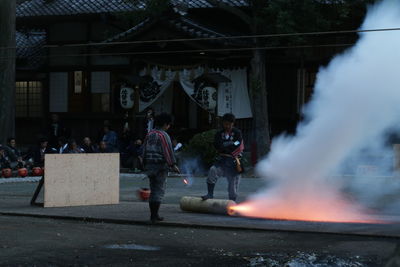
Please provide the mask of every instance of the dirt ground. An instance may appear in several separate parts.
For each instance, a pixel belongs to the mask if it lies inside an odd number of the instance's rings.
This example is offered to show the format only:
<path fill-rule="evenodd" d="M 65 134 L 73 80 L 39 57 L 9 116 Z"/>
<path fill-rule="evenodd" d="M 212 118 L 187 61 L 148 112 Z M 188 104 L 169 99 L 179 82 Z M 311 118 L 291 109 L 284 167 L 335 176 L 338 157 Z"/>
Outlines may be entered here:
<path fill-rule="evenodd" d="M 326 234 L 275 232 L 267 231 L 233 230 L 182 228 L 159 226 L 147 226 L 112 224 L 98 224 L 59 220 L 0 216 L 0 266 L 7 266 L 175 266 L 230 266 L 344 266 L 383 266 L 387 260 L 397 247 L 399 240 L 391 238 L 379 238 Z"/>

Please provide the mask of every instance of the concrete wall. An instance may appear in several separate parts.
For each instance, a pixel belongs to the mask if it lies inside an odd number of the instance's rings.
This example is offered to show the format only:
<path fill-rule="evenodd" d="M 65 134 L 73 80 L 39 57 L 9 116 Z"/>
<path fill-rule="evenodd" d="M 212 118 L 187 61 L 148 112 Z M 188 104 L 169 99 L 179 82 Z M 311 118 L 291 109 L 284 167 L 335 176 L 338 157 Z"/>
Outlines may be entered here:
<path fill-rule="evenodd" d="M 45 155 L 45 172 L 44 195 L 44 207 L 60 207 L 73 206 L 94 205 L 119 204 L 119 153 L 106 153 L 104 154 L 49 154 Z"/>

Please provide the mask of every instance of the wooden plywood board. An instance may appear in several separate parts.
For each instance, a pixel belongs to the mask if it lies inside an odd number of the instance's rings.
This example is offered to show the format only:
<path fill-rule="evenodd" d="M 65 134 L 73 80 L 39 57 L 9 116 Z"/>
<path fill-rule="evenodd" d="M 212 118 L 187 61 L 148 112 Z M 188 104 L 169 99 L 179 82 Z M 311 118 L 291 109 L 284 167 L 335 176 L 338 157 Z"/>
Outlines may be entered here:
<path fill-rule="evenodd" d="M 109 153 L 99 154 L 45 154 L 45 161 L 44 203 L 44 207 L 60 207 L 73 206 L 94 205 L 115 204 L 119 203 L 119 153 Z"/>

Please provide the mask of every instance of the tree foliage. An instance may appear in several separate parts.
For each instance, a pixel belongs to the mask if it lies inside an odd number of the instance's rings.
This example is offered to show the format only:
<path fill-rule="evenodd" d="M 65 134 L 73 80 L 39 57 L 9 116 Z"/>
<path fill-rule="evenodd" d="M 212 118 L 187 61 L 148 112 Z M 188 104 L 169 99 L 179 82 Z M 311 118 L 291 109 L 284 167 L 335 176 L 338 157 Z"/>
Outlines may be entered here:
<path fill-rule="evenodd" d="M 205 0 L 212 4 L 218 8 L 224 9 L 240 19 L 249 26 L 251 32 L 259 34 L 273 34 L 296 33 L 312 32 L 355 29 L 359 26 L 365 14 L 366 9 L 368 5 L 377 1 L 373 0 L 248 0 L 249 8 L 239 8 L 231 7 L 218 0 Z M 138 5 L 138 10 L 133 13 L 127 13 L 122 15 L 134 25 L 147 18 L 157 18 L 172 10 L 173 5 L 170 0 L 123 0 Z M 269 38 L 260 42 L 275 45 L 289 42 L 292 43 L 305 43 L 309 40 L 303 36 L 289 37 Z"/>
<path fill-rule="evenodd" d="M 344 30 L 354 29 L 359 27 L 368 5 L 374 2 L 374 0 L 271 0 L 267 1 L 261 0 L 251 0 L 254 17 L 254 28 L 256 33 L 263 34 L 274 34 L 299 33 Z M 264 41 L 264 42 L 275 45 L 289 42 L 299 44 L 309 42 L 308 38 L 301 36 L 272 38 Z"/>
<path fill-rule="evenodd" d="M 189 142 L 185 147 L 183 153 L 186 157 L 193 158 L 200 157 L 205 165 L 209 166 L 213 163 L 215 159 L 218 154 L 214 146 L 214 141 L 215 135 L 217 131 L 215 130 L 211 130 L 209 131 L 203 132 L 195 135 Z"/>

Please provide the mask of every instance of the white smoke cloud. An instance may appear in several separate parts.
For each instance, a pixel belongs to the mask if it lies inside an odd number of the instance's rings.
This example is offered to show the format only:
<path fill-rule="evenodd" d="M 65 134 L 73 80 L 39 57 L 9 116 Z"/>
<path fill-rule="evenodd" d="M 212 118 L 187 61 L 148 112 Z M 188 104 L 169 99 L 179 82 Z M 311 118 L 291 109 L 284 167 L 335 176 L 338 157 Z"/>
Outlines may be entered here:
<path fill-rule="evenodd" d="M 352 167 L 361 166 L 369 154 L 375 156 L 374 163 L 389 172 L 393 164 L 391 149 L 384 146 L 388 131 L 400 125 L 400 31 L 383 31 L 376 32 L 361 33 L 358 41 L 354 46 L 333 59 L 327 67 L 321 68 L 318 74 L 313 97 L 309 105 L 304 109 L 305 121 L 299 125 L 295 136 L 281 136 L 273 140 L 271 150 L 267 158 L 258 164 L 257 171 L 264 177 L 275 181 L 275 186 L 257 194 L 249 203 L 261 210 L 266 217 L 277 217 L 273 214 L 275 206 L 282 209 L 301 210 L 306 213 L 311 210 L 328 209 L 332 206 L 330 216 L 321 217 L 317 214 L 312 218 L 353 220 L 362 219 L 365 210 L 343 197 L 339 189 L 346 185 L 353 193 L 357 193 L 354 197 L 366 204 L 370 204 L 398 186 L 398 182 L 392 179 L 393 186 L 387 184 L 389 179 L 354 178 L 349 176 L 345 179 L 334 177 L 333 173 L 351 162 Z M 361 29 L 383 29 L 400 27 L 400 1 L 385 0 L 371 7 Z"/>

